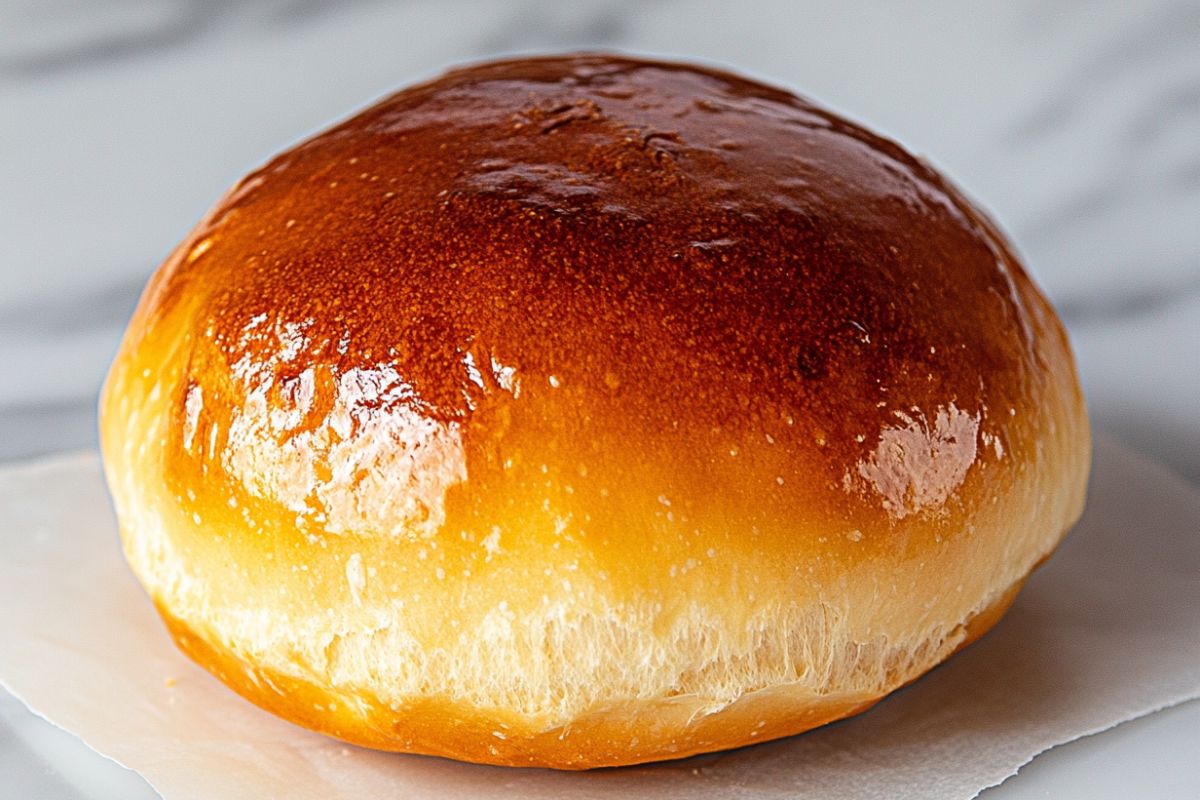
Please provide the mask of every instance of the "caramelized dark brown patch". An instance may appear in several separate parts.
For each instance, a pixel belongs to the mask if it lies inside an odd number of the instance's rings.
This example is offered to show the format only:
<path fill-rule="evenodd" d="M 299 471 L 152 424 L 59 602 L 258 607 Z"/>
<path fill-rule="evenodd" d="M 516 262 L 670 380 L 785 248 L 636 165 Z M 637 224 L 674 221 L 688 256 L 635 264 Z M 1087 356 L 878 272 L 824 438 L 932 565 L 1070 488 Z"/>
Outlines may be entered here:
<path fill-rule="evenodd" d="M 803 479 L 784 504 L 842 505 L 842 487 L 888 430 L 953 409 L 974 419 L 1035 402 L 1041 385 L 1023 303 L 1031 290 L 1005 245 L 954 190 L 904 150 L 792 94 L 719 72 L 645 61 L 583 56 L 486 64 L 404 91 L 282 155 L 246 180 L 194 240 L 206 243 L 164 277 L 160 298 L 202 273 L 207 294 L 198 300 L 198 356 L 246 380 L 204 390 L 224 398 L 212 421 L 225 434 L 268 370 L 272 382 L 262 414 L 297 414 L 296 426 L 279 426 L 279 440 L 325 425 L 350 375 L 391 384 L 359 388 L 355 414 L 387 413 L 396 404 L 437 425 L 460 425 L 468 473 L 505 462 L 500 450 L 561 452 L 571 441 L 612 449 L 634 440 L 690 480 L 720 483 L 746 470 L 721 461 L 750 442 L 770 441 L 775 448 L 758 459 L 767 481 Z M 505 439 L 481 419 L 504 420 L 519 441 Z M 520 391 L 496 389 L 500 374 Z"/>

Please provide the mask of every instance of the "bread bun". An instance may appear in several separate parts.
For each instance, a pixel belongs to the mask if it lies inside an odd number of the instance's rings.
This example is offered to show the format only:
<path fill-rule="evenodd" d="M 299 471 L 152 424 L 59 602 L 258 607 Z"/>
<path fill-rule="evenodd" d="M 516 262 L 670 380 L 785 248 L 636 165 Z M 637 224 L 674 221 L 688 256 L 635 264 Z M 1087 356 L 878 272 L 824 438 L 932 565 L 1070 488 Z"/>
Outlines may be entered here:
<path fill-rule="evenodd" d="M 102 401 L 103 453 L 128 558 L 183 650 L 247 699 L 293 722 L 363 746 L 498 764 L 576 769 L 668 759 L 786 736 L 858 712 L 926 671 L 990 627 L 1081 512 L 1089 460 L 1089 429 L 1064 329 L 996 228 L 934 170 L 893 143 L 789 93 L 725 73 L 683 65 L 589 55 L 489 62 L 404 90 L 283 154 L 239 183 L 167 260 L 147 287 L 108 378 Z"/>

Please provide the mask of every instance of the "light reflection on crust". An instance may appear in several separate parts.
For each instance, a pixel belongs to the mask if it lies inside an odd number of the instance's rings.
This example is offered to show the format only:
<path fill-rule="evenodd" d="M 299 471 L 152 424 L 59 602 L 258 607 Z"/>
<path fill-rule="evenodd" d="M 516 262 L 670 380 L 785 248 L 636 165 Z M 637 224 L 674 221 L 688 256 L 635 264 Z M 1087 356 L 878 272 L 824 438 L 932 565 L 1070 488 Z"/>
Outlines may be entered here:
<path fill-rule="evenodd" d="M 246 400 L 233 413 L 228 433 L 229 443 L 220 453 L 226 469 L 258 497 L 277 501 L 298 514 L 297 523 L 316 522 L 322 531 L 339 535 L 372 531 L 394 536 L 432 536 L 443 523 L 445 490 L 466 478 L 465 458 L 458 422 L 434 420 L 423 411 L 417 392 L 389 362 L 337 372 L 328 365 L 309 366 L 290 379 L 278 375 L 280 363 L 293 361 L 309 345 L 301 326 L 286 326 L 274 331 L 281 343 L 277 356 L 262 363 L 243 358 L 231 368 Z"/>
<path fill-rule="evenodd" d="M 857 463 L 857 472 L 883 499 L 883 505 L 897 520 L 918 512 L 938 509 L 962 483 L 976 458 L 980 416 L 963 411 L 952 402 L 946 407 L 940 407 L 931 423 L 924 413 L 914 409 L 912 415 L 901 411 L 894 412 L 901 424 L 885 427 L 874 450 L 868 458 Z"/>

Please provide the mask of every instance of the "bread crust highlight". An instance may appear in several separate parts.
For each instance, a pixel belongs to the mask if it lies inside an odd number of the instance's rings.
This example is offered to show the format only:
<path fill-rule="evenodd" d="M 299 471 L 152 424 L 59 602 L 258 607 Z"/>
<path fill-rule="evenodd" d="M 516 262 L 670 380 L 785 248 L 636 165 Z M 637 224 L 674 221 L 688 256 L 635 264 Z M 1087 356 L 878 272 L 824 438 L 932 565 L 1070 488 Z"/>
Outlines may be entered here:
<path fill-rule="evenodd" d="M 100 399 L 103 453 L 128 558 L 183 650 L 248 699 L 304 726 L 368 746 L 490 763 L 577 769 L 671 758 L 789 735 L 859 711 L 928 670 L 989 628 L 1082 511 L 1090 454 L 1087 417 L 1063 327 L 995 226 L 938 172 L 895 145 L 795 95 L 717 70 L 585 54 L 481 64 L 402 91 L 281 155 L 236 186 L 166 261 L 145 290 Z"/>

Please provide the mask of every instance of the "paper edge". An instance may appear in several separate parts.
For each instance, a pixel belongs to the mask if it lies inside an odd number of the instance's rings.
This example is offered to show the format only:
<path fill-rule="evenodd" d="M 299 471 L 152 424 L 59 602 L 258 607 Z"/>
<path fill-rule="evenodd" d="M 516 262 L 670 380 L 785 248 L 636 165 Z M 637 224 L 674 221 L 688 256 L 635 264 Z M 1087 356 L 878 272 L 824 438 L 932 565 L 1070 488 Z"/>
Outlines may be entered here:
<path fill-rule="evenodd" d="M 68 469 L 81 467 L 98 470 L 104 480 L 100 451 L 95 448 L 81 448 L 35 455 L 0 464 L 0 482 L 31 477 L 61 469 Z M 147 775 L 94 745 L 83 735 L 66 727 L 50 717 L 11 686 L 0 675 L 0 689 L 16 699 L 25 710 L 40 720 L 65 733 L 84 745 L 91 752 L 127 771 L 134 773 L 161 799 L 165 796 Z M 105 492 L 111 506 L 111 497 L 105 480 Z"/>
<path fill-rule="evenodd" d="M 1095 432 L 1093 438 L 1092 462 L 1099 450 L 1112 448 L 1135 464 L 1138 469 L 1152 471 L 1157 482 L 1168 484 L 1167 491 L 1178 491 L 1189 496 L 1200 504 L 1200 488 L 1165 464 L 1125 443 L 1121 438 L 1107 432 Z M 100 452 L 92 447 L 83 449 L 46 454 L 3 464 L 0 468 L 0 481 L 34 475 L 52 470 L 83 465 L 100 467 Z M 1162 711 L 1189 703 L 1200 702 L 1200 696 L 1191 696 L 1161 703 L 1110 724 L 1090 729 L 1072 737 L 1056 741 L 1032 754 L 999 780 L 981 787 L 971 796 L 973 800 L 988 791 L 1009 781 L 1023 769 L 1042 755 L 1059 747 L 1113 730 L 1127 723 L 1155 715 Z M 140 771 L 123 763 L 120 759 L 96 748 L 83 735 L 72 731 L 48 717 L 14 690 L 0 677 L 0 688 L 12 696 L 33 715 L 76 739 L 94 753 L 122 768 L 137 774 L 161 799 L 164 795 L 150 778 Z"/>
<path fill-rule="evenodd" d="M 1191 697 L 1163 703 L 1108 725 L 1088 730 L 1073 737 L 1057 741 L 1031 755 L 1000 780 L 981 787 L 969 800 L 975 800 L 985 792 L 1002 785 L 1018 775 L 1020 771 L 1043 755 L 1059 747 L 1096 736 L 1116 729 L 1128 723 L 1149 717 L 1169 709 L 1193 703 L 1200 703 L 1200 697 Z M 98 749 L 89 742 L 86 737 L 67 728 L 46 716 L 0 678 L 0 688 L 18 701 L 31 714 L 44 722 L 65 733 L 88 748 L 92 752 L 123 769 L 135 774 L 144 782 L 161 798 L 165 797 L 157 786 L 147 775 L 135 768 L 129 766 L 116 757 Z"/>
<path fill-rule="evenodd" d="M 157 786 L 141 771 L 124 763 L 116 757 L 102 751 L 90 743 L 85 736 L 69 729 L 47 716 L 11 687 L 7 682 L 0 678 L 0 689 L 16 699 L 25 710 L 40 720 L 65 733 L 82 744 L 93 753 L 125 770 L 135 774 L 155 792 L 159 798 L 165 798 Z M 54 762 L 46 760 L 51 766 L 55 766 Z M 39 755 L 44 755 L 39 750 Z"/>
<path fill-rule="evenodd" d="M 996 782 L 982 787 L 970 798 L 974 800 L 985 792 L 1002 785 L 1018 775 L 1020 771 L 1043 755 L 1059 747 L 1096 736 L 1118 728 L 1128 723 L 1141 719 L 1152 716 L 1168 709 L 1192 703 L 1200 702 L 1200 695 L 1167 702 L 1108 725 L 1088 730 L 1074 737 L 1057 741 L 1034 754 L 1015 768 L 1012 772 Z"/>

